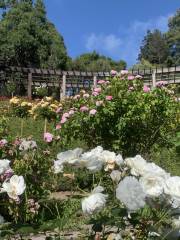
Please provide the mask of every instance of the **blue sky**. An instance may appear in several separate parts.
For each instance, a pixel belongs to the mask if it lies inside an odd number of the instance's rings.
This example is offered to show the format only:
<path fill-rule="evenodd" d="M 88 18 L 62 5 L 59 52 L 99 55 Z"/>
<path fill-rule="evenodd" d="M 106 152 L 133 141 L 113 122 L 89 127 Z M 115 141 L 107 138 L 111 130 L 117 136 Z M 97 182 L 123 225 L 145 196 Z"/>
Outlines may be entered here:
<path fill-rule="evenodd" d="M 147 29 L 153 29 L 157 28 L 163 31 L 167 31 L 167 24 L 169 16 L 173 15 L 180 6 L 180 0 L 45 0 L 48 18 L 54 23 L 58 31 L 63 35 L 69 55 L 73 58 L 85 52 L 90 52 L 95 50 L 102 54 L 109 56 L 116 60 L 122 59 L 126 60 L 129 66 L 135 63 L 139 52 L 139 47 Z"/>

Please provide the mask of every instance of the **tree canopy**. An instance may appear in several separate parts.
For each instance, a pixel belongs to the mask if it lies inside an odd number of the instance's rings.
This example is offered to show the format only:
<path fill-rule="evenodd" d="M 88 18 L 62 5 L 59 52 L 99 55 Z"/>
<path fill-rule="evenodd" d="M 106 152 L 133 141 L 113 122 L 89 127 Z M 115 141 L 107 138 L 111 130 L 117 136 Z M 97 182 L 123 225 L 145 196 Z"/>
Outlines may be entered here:
<path fill-rule="evenodd" d="M 67 58 L 67 53 L 63 38 L 56 30 L 53 24 L 49 22 L 46 16 L 46 12 L 44 4 L 42 0 L 38 0 L 34 3 L 30 0 L 21 0 L 17 1 L 1 1 L 1 5 L 4 9 L 9 8 L 8 11 L 5 11 L 0 22 L 0 47 L 1 57 L 7 60 L 10 64 L 14 65 L 44 67 L 49 67 L 65 69 L 68 56 Z"/>
<path fill-rule="evenodd" d="M 90 53 L 86 53 L 81 55 L 72 61 L 71 66 L 71 68 L 76 70 L 83 71 L 109 71 L 113 69 L 118 70 L 127 68 L 126 67 L 126 62 L 122 60 L 118 61 L 115 61 L 110 58 L 101 55 L 94 51 L 95 52 Z"/>

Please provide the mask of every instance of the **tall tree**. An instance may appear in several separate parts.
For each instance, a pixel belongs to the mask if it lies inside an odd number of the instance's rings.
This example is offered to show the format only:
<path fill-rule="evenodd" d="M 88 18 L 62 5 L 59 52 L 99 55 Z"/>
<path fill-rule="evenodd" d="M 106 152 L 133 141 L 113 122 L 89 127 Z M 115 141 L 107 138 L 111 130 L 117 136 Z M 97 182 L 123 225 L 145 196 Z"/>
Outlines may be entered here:
<path fill-rule="evenodd" d="M 152 32 L 149 30 L 148 29 L 147 34 L 144 38 L 144 39 L 140 48 L 140 53 L 138 57 L 138 58 L 141 62 L 142 59 L 149 61 L 152 64 L 164 64 L 166 61 L 169 53 L 168 51 L 168 47 L 166 39 L 164 34 L 163 34 L 157 29 Z"/>
<path fill-rule="evenodd" d="M 169 23 L 168 25 L 169 29 L 167 33 L 167 38 L 168 44 L 170 51 L 170 55 L 169 60 L 172 61 L 173 64 L 180 65 L 180 9 L 178 9 L 175 15 L 169 19 Z"/>
<path fill-rule="evenodd" d="M 66 65 L 67 57 L 66 47 L 65 47 L 63 38 L 56 30 L 53 24 L 52 24 L 47 20 L 45 7 L 42 0 L 38 0 L 33 4 L 33 0 L 17 0 L 11 8 L 5 14 L 0 22 L 0 47 L 1 57 L 8 60 L 12 65 L 30 66 L 41 67 L 49 67 L 65 69 Z"/>

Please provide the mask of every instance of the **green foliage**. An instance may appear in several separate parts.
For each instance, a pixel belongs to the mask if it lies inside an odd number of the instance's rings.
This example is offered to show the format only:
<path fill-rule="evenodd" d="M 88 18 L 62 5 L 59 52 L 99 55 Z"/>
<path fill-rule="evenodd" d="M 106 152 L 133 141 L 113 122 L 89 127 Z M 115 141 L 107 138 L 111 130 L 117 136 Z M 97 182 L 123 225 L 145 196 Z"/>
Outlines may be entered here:
<path fill-rule="evenodd" d="M 115 61 L 110 58 L 100 55 L 97 52 L 93 51 L 95 52 L 83 54 L 78 57 L 74 60 L 73 59 L 72 64 L 69 68 L 76 70 L 83 71 L 109 71 L 113 69 L 117 70 L 118 69 L 125 69 L 127 64 L 126 63 L 126 62 L 122 60 L 118 61 Z"/>
<path fill-rule="evenodd" d="M 168 46 L 165 37 L 160 31 L 156 29 L 154 32 L 148 31 L 146 36 L 145 36 L 140 49 L 140 53 L 138 59 L 140 60 L 144 59 L 148 61 L 152 64 L 161 64 L 165 63 L 168 56 Z"/>
<path fill-rule="evenodd" d="M 180 65 L 180 9 L 178 9 L 175 15 L 169 19 L 169 25 L 168 23 L 169 29 L 166 35 L 167 40 L 170 51 L 170 55 L 169 60 L 170 61 L 175 65 Z"/>
<path fill-rule="evenodd" d="M 67 55 L 66 50 L 63 39 L 58 33 L 55 28 L 54 25 L 49 22 L 46 17 L 46 13 L 43 1 L 37 0 L 33 6 L 32 1 L 19 1 L 8 10 L 0 22 L 0 50 L 2 59 L 6 59 L 10 64 L 15 65 L 28 66 L 61 68 L 64 69 L 66 65 Z"/>
<path fill-rule="evenodd" d="M 146 92 L 143 91 L 143 83 L 141 79 L 128 80 L 127 76 L 123 78 L 116 77 L 112 78 L 110 84 L 106 87 L 102 87 L 102 92 L 96 97 L 92 96 L 87 99 L 81 98 L 77 100 L 72 100 L 72 106 L 79 110 L 62 126 L 61 135 L 65 143 L 75 139 L 80 139 L 85 141 L 89 148 L 94 147 L 101 144 L 105 149 L 109 149 L 122 152 L 126 156 L 132 156 L 136 154 L 147 154 L 155 143 L 161 146 L 168 146 L 169 142 L 169 135 L 173 134 L 178 123 L 177 112 L 178 104 L 173 96 L 171 91 L 164 87 L 158 87 L 150 91 Z M 90 115 L 89 112 L 85 112 L 79 111 L 81 106 L 86 106 L 90 109 L 96 109 L 97 111 L 95 115 Z M 111 95 L 113 99 L 110 101 L 106 100 L 106 96 Z M 102 101 L 101 106 L 96 106 L 96 101 Z M 68 106 L 65 101 L 64 107 Z"/>

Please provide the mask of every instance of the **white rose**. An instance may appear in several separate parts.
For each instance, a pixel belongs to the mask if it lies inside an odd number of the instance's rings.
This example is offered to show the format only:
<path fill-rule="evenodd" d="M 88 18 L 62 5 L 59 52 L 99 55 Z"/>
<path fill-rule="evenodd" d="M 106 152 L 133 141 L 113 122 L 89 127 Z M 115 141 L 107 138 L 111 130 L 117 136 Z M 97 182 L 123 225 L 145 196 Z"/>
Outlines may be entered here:
<path fill-rule="evenodd" d="M 159 175 L 151 174 L 146 174 L 145 176 L 141 177 L 139 181 L 144 191 L 148 196 L 153 197 L 157 197 L 163 193 L 164 183 L 165 185 L 164 181 L 165 182 L 164 178 L 157 176 Z"/>
<path fill-rule="evenodd" d="M 9 182 L 5 181 L 2 185 L 2 191 L 7 192 L 8 196 L 13 199 L 16 200 L 17 200 L 19 195 L 23 194 L 23 191 L 24 193 L 26 187 L 23 176 L 20 176 L 14 175 L 10 178 Z"/>
<path fill-rule="evenodd" d="M 1 161 L 0 159 L 0 174 L 3 174 L 6 170 L 10 169 L 10 165 L 9 167 L 10 161 L 6 159 L 2 159 Z"/>
<path fill-rule="evenodd" d="M 131 158 L 127 158 L 125 159 L 125 163 L 129 168 L 130 166 L 131 172 L 131 174 L 135 176 L 138 176 L 143 174 L 144 173 L 144 169 L 147 163 L 140 155 L 136 155 L 135 157 Z"/>
<path fill-rule="evenodd" d="M 115 168 L 116 158 L 116 154 L 114 152 L 106 151 L 106 150 L 102 152 L 100 157 L 101 161 L 105 164 L 105 171 L 112 170 Z"/>
<path fill-rule="evenodd" d="M 85 214 L 93 214 L 95 212 L 99 211 L 104 207 L 106 203 L 107 195 L 106 195 L 101 192 L 105 189 L 104 188 L 100 186 L 96 188 L 95 188 L 90 195 L 82 200 L 82 209 Z"/>
<path fill-rule="evenodd" d="M 54 164 L 53 169 L 54 167 L 54 172 L 55 174 L 60 173 L 64 172 L 63 171 L 64 166 L 63 165 L 61 161 L 57 160 L 58 161 L 54 161 Z"/>
<path fill-rule="evenodd" d="M 66 162 L 70 164 L 73 164 L 77 162 L 79 158 L 82 153 L 83 150 L 81 148 L 77 148 L 73 150 L 67 150 L 69 151 L 62 152 L 58 154 L 57 153 L 57 158 L 59 162 L 64 163 Z"/>
<path fill-rule="evenodd" d="M 115 159 L 117 165 L 119 166 L 123 164 L 124 162 L 124 161 L 121 154 L 118 154 Z"/>
<path fill-rule="evenodd" d="M 94 149 L 81 155 L 81 157 L 77 163 L 80 167 L 85 167 L 89 170 L 93 172 L 96 172 L 101 170 L 103 165 L 104 164 L 102 159 L 100 157 L 103 150 L 103 148 L 99 146 Z"/>
<path fill-rule="evenodd" d="M 120 181 L 121 177 L 121 172 L 118 170 L 113 170 L 110 175 L 111 178 L 113 182 L 118 183 Z"/>
<path fill-rule="evenodd" d="M 158 166 L 154 163 L 148 163 L 144 166 L 142 174 L 140 175 L 145 176 L 147 174 L 152 174 L 163 178 L 164 179 L 168 179 L 170 176 L 171 175 L 164 170 Z"/>
<path fill-rule="evenodd" d="M 19 147 L 19 150 L 22 151 L 26 151 L 30 149 L 34 149 L 37 148 L 37 145 L 35 141 L 30 140 L 26 140 L 24 139 L 21 143 Z"/>
<path fill-rule="evenodd" d="M 171 177 L 167 179 L 166 178 L 164 189 L 165 194 L 170 195 L 170 196 L 172 200 L 173 207 L 180 207 L 180 177 L 178 176 L 173 176 L 175 177 Z"/>

